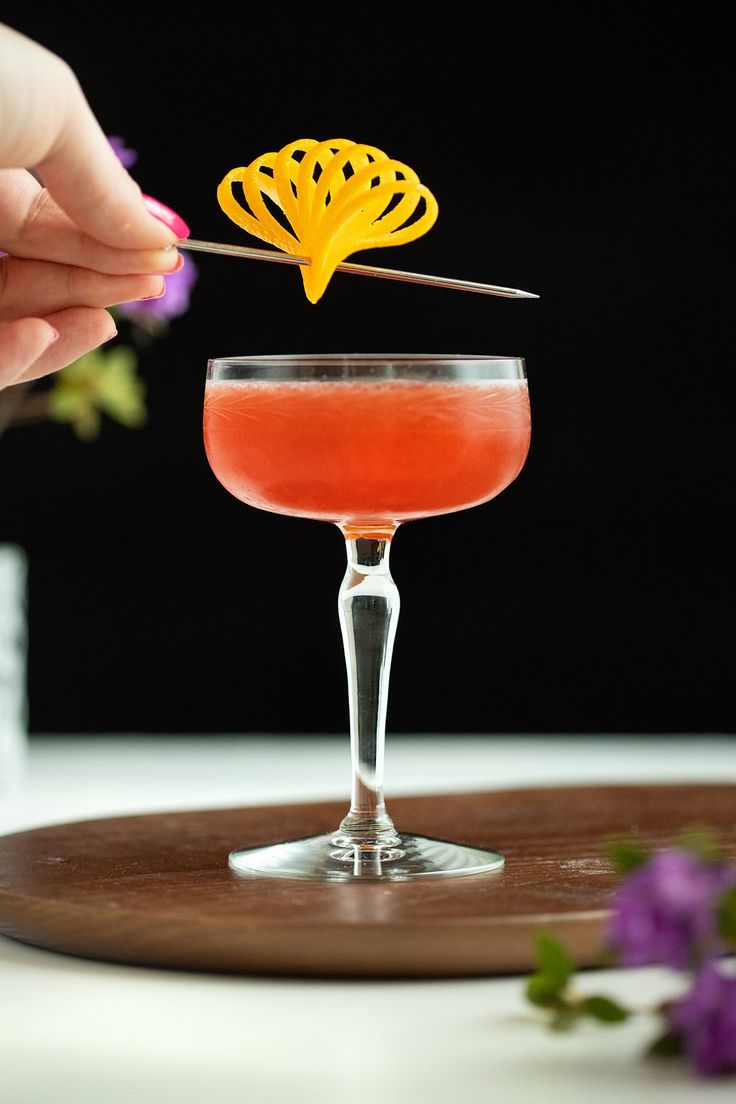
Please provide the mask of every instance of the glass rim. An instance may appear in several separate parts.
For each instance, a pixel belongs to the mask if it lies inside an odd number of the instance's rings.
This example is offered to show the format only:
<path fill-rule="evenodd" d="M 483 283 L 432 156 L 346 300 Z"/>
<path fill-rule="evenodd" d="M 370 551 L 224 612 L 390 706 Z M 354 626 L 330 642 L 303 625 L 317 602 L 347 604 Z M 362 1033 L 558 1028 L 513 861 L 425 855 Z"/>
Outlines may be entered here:
<path fill-rule="evenodd" d="M 305 354 L 273 354 L 210 358 L 207 362 L 207 381 L 258 380 L 264 381 L 307 380 L 403 379 L 466 380 L 527 380 L 525 358 L 482 354 L 478 355 L 422 353 L 309 353 Z"/>
<path fill-rule="evenodd" d="M 524 358 L 520 356 L 479 354 L 404 353 L 352 353 L 258 354 L 242 356 L 221 356 L 209 358 L 208 365 L 225 364 L 251 366 L 259 363 L 278 364 L 311 364 L 347 362 L 392 363 L 421 363 L 494 362 L 502 361 L 524 363 Z"/>

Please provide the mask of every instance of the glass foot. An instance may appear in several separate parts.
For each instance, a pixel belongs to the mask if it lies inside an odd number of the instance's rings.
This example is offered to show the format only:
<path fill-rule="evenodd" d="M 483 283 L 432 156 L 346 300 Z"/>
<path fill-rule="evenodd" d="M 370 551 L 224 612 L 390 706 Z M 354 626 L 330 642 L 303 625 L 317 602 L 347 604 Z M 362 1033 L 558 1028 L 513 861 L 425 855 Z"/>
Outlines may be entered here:
<path fill-rule="evenodd" d="M 364 880 L 400 881 L 418 877 L 459 876 L 501 870 L 505 858 L 499 852 L 481 850 L 442 840 L 419 836 L 401 834 L 389 845 L 366 844 L 345 846 L 343 837 L 333 833 L 251 849 L 235 850 L 229 856 L 229 868 L 244 875 L 340 882 Z"/>

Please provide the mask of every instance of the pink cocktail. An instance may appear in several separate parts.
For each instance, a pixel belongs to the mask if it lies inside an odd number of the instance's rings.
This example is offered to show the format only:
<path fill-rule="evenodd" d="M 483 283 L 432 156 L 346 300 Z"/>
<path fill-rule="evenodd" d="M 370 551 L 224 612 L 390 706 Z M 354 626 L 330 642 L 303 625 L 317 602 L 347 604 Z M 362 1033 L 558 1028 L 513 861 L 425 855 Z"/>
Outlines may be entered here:
<path fill-rule="evenodd" d="M 402 522 L 472 507 L 493 498 L 517 476 L 526 458 L 530 437 L 529 393 L 525 380 L 475 380 L 454 382 L 402 378 L 394 380 L 295 381 L 221 380 L 208 382 L 205 395 L 204 438 L 209 462 L 221 483 L 239 500 L 264 510 L 333 522 L 352 532 L 385 530 L 387 536 Z"/>

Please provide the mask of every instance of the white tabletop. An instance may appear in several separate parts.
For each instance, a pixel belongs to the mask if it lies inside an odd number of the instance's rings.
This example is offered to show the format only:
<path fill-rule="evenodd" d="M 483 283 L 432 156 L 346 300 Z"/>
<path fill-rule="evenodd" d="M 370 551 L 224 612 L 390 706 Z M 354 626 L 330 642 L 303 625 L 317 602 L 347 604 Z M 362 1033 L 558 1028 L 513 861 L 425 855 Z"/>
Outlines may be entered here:
<path fill-rule="evenodd" d="M 646 1063 L 640 1057 L 658 1025 L 646 1013 L 617 1028 L 589 1025 L 566 1036 L 551 1035 L 524 1000 L 524 977 L 430 981 L 334 981 L 215 976 L 128 967 L 53 954 L 0 937 L 0 1099 L 5 1104 L 232 1104 L 312 1104 L 354 1104 L 566 1102 L 734 1102 L 736 1079 L 700 1084 L 679 1063 Z M 349 771 L 345 738 L 246 737 L 33 737 L 24 779 L 13 791 L 0 794 L 0 832 L 109 815 L 348 797 Z M 387 752 L 387 802 L 395 795 L 591 782 L 736 781 L 736 743 L 733 737 L 488 737 L 480 736 L 390 737 Z M 678 981 L 663 970 L 587 971 L 579 978 L 580 989 L 616 995 L 629 1006 L 647 1008 L 678 991 Z"/>

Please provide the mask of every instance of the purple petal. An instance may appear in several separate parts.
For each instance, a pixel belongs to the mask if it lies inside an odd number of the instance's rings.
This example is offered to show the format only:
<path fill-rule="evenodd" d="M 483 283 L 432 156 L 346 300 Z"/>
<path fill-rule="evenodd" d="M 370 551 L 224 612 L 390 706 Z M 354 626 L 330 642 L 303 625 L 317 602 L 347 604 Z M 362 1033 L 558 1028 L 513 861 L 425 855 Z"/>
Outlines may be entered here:
<path fill-rule="evenodd" d="M 177 272 L 165 277 L 166 289 L 164 296 L 157 299 L 144 300 L 121 304 L 117 308 L 118 313 L 134 322 L 138 321 L 145 325 L 152 320 L 162 320 L 167 321 L 180 316 L 189 309 L 191 291 L 199 276 L 196 265 L 187 254 L 182 254 L 184 264 Z"/>
<path fill-rule="evenodd" d="M 706 862 L 690 851 L 674 849 L 657 854 L 625 878 L 614 895 L 613 910 L 608 933 L 609 941 L 616 949 L 622 964 L 628 966 L 663 964 L 679 970 L 685 969 L 695 961 L 719 953 L 723 948 L 717 932 L 716 907 L 718 898 L 728 886 L 736 883 L 736 867 L 732 864 Z"/>
<path fill-rule="evenodd" d="M 689 993 L 669 1008 L 668 1019 L 671 1029 L 682 1036 L 685 1051 L 697 1072 L 704 1076 L 736 1071 L 736 976 L 727 974 L 719 963 L 709 962 L 700 970 Z"/>
<path fill-rule="evenodd" d="M 124 139 L 118 136 L 108 136 L 108 140 L 116 155 L 126 169 L 130 167 L 137 161 L 138 154 L 133 150 L 126 147 Z"/>

